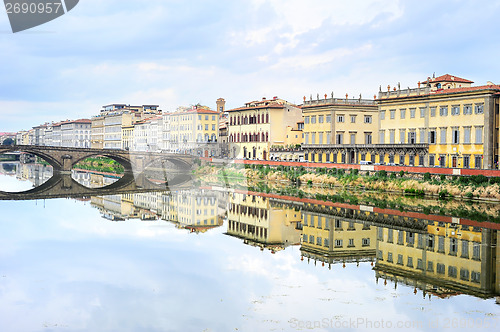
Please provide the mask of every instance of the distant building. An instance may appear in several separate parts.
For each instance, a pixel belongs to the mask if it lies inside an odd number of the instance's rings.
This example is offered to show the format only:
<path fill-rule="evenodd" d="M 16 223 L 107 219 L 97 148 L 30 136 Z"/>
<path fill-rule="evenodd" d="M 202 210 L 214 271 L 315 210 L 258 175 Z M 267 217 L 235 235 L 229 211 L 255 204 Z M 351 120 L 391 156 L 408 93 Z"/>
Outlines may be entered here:
<path fill-rule="evenodd" d="M 207 107 L 194 106 L 187 110 L 170 114 L 170 149 L 172 152 L 189 154 L 207 157 L 217 156 L 219 148 L 217 143 L 217 139 L 219 123 L 219 116 L 218 112 L 214 111 Z"/>

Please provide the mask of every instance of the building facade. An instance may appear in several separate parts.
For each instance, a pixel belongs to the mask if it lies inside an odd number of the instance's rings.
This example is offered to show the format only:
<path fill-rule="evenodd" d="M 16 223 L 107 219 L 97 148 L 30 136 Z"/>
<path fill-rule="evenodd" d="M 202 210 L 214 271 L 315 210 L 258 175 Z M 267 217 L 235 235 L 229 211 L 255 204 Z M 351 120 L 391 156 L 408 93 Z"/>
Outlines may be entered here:
<path fill-rule="evenodd" d="M 272 146 L 285 146 L 287 127 L 293 127 L 302 120 L 302 112 L 300 108 L 284 100 L 274 97 L 271 101 L 264 98 L 260 101 L 254 101 L 247 103 L 242 107 L 228 110 L 229 116 L 229 140 L 230 144 L 229 157 L 236 158 L 268 160 L 270 156 L 270 150 Z"/>
<path fill-rule="evenodd" d="M 378 109 L 376 101 L 363 99 L 348 99 L 346 94 L 346 99 L 335 98 L 325 95 L 324 99 L 308 100 L 304 99 L 304 103 L 301 107 L 303 112 L 304 120 L 303 142 L 302 146 L 305 154 L 305 160 L 313 162 L 356 163 L 362 160 L 370 160 L 375 162 L 373 149 L 368 152 L 358 148 L 369 147 L 378 143 L 376 135 L 378 131 Z"/>
<path fill-rule="evenodd" d="M 499 127 L 498 118 L 500 86 L 492 84 L 474 87 L 471 81 L 451 75 L 444 75 L 439 77 L 429 78 L 423 83 L 418 82 L 418 88 L 402 90 L 398 87 L 391 90 L 389 85 L 387 93 L 380 91 L 378 96 L 379 110 L 379 143 L 386 144 L 428 145 L 428 151 L 419 155 L 414 153 L 408 153 L 397 155 L 386 154 L 383 161 L 409 165 L 438 166 L 442 167 L 490 169 L 497 167 L 498 161 Z"/>

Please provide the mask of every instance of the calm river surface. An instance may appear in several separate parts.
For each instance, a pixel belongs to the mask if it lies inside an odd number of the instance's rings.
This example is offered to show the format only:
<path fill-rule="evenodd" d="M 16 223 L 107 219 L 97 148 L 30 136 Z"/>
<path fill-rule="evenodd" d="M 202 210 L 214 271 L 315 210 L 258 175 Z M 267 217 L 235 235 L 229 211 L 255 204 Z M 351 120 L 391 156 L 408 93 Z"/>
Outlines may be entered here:
<path fill-rule="evenodd" d="M 0 321 L 2 331 L 228 331 L 361 330 L 384 329 L 419 331 L 440 330 L 497 330 L 500 326 L 499 284 L 500 270 L 500 241 L 497 224 L 458 218 L 454 216 L 432 215 L 366 206 L 284 197 L 278 195 L 226 190 L 203 187 L 190 190 L 71 198 L 0 201 Z M 46 170 L 26 171 L 19 164 L 1 169 L 0 191 L 21 191 L 31 189 L 35 172 L 38 180 L 51 177 Z M 93 182 L 90 175 L 80 175 L 81 181 Z"/>

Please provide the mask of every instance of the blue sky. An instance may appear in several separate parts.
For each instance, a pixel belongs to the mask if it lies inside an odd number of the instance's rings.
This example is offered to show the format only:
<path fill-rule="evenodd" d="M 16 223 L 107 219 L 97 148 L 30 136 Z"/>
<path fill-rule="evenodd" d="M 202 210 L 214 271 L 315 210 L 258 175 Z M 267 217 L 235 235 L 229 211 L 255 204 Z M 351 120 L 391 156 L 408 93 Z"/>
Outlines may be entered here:
<path fill-rule="evenodd" d="M 402 87 L 413 86 L 434 72 L 438 75 L 448 73 L 473 80 L 477 84 L 500 83 L 500 66 L 497 56 L 500 45 L 497 22 L 500 11 L 500 1 L 410 1 L 376 0 L 350 1 L 316 0 L 182 1 L 82 0 L 73 10 L 58 19 L 26 31 L 12 34 L 5 10 L 0 11 L 0 131 L 14 131 L 30 128 L 43 122 L 89 117 L 97 113 L 102 105 L 112 103 L 159 104 L 164 111 L 175 110 L 176 106 L 200 103 L 214 107 L 216 98 L 225 97 L 229 108 L 240 106 L 250 100 L 276 96 L 300 104 L 303 96 L 330 94 L 372 98 L 380 86 L 395 85 L 400 81 Z"/>

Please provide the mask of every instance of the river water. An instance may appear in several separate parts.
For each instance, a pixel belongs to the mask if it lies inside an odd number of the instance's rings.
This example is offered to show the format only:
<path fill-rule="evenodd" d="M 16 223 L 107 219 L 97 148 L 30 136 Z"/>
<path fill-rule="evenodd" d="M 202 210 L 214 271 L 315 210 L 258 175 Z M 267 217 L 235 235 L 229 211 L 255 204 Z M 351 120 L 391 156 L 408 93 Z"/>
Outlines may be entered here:
<path fill-rule="evenodd" d="M 496 330 L 500 325 L 499 295 L 500 251 L 499 225 L 487 220 L 478 221 L 450 215 L 426 214 L 415 211 L 293 197 L 270 193 L 258 193 L 204 186 L 179 191 L 121 194 L 75 198 L 0 201 L 0 320 L 3 331 L 253 331 L 335 330 L 345 331 L 382 329 L 424 331 L 440 329 L 459 330 Z M 26 171 L 21 164 L 1 169 L 0 191 L 24 191 L 50 178 L 51 173 L 44 169 Z M 79 174 L 80 181 L 90 183 L 90 175 Z M 496 204 L 485 209 L 495 212 Z"/>

